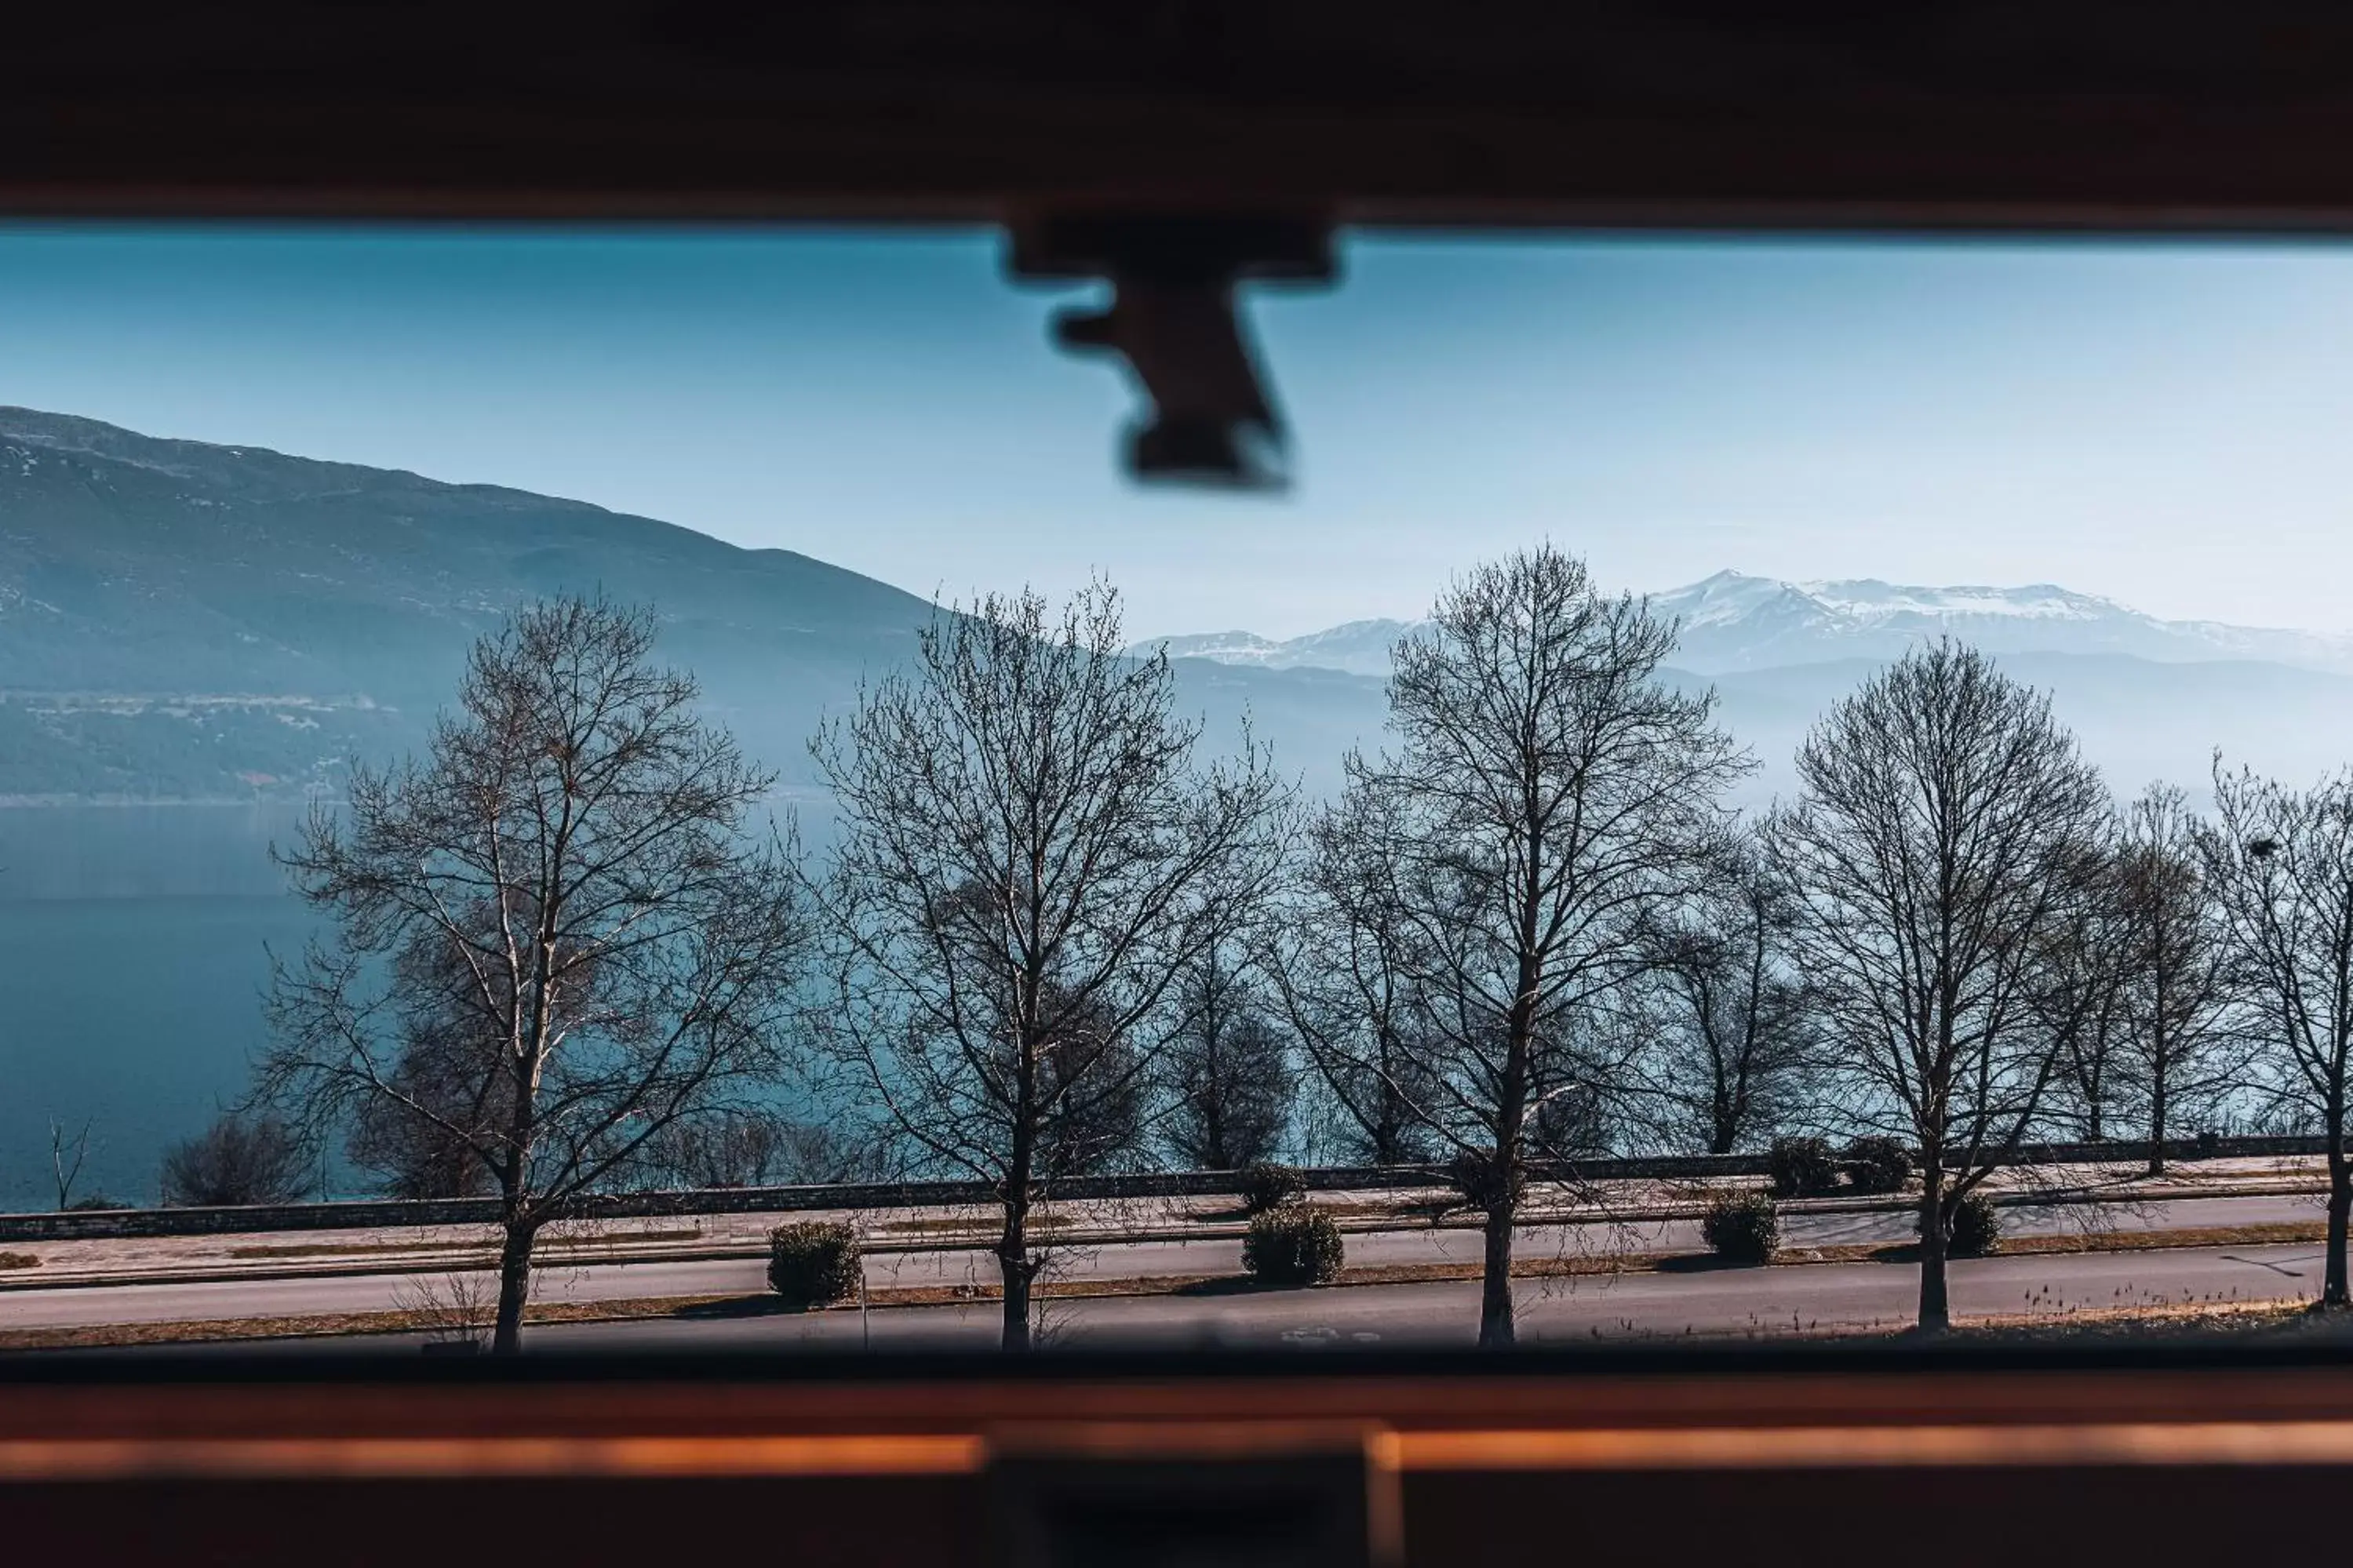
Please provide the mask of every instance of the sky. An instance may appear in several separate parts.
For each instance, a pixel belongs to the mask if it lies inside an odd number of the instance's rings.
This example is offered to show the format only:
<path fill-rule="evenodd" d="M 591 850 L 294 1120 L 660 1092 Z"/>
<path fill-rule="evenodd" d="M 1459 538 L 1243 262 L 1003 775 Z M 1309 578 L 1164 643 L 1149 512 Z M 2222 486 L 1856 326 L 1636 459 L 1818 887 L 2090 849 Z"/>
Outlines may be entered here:
<path fill-rule="evenodd" d="M 782 546 L 949 600 L 1029 584 L 1057 595 L 1100 573 L 1122 587 L 1135 636 L 1240 628 L 1287 637 L 1356 617 L 1419 615 L 1453 570 L 1544 538 L 1583 554 L 1606 585 L 1659 590 L 1726 569 L 1798 579 L 1858 576 L 1927 584 L 2054 583 L 2166 616 L 2353 629 L 2353 247 L 2302 244 L 1349 237 L 1336 289 L 1258 290 L 1249 308 L 1296 444 L 1294 487 L 1276 497 L 1136 488 L 1114 460 L 1135 397 L 1114 363 L 1065 357 L 1048 343 L 1050 317 L 1090 292 L 1011 283 L 991 235 L 932 231 L 374 229 L 0 225 L 0 402 L 92 416 L 144 431 L 514 486 L 671 521 L 749 546 Z"/>

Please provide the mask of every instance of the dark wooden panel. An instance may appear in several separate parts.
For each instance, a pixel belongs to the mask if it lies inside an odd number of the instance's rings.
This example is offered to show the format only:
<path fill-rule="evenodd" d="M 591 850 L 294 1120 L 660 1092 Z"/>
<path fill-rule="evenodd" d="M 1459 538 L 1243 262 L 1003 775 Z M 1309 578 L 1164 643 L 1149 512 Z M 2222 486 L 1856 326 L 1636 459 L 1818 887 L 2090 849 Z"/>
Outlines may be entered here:
<path fill-rule="evenodd" d="M 2274 1422 L 2343 1423 L 2353 1442 L 2353 1361 L 2335 1352 L 2168 1355 L 2164 1347 L 2131 1355 L 1843 1352 L 1524 1355 L 1043 1357 L 1016 1368 L 992 1357 L 628 1358 L 454 1363 L 216 1358 L 165 1360 L 99 1352 L 0 1361 L 0 1442 L 120 1439 L 745 1437 L 781 1435 L 976 1435 L 1008 1423 L 1167 1421 L 1367 1422 L 1407 1434 L 1720 1428 Z"/>
<path fill-rule="evenodd" d="M 120 1564 L 285 1564 L 290 1568 L 417 1568 L 483 1563 L 548 1564 L 550 1568 L 651 1567 L 701 1562 L 772 1562 L 805 1568 L 883 1563 L 969 1564 L 983 1512 L 976 1478 L 651 1479 L 624 1484 L 539 1479 L 483 1483 L 442 1480 L 285 1481 L 158 1481 L 0 1486 L 0 1522 L 13 1560 Z"/>
<path fill-rule="evenodd" d="M 1512 0 L 1448 6 L 1366 0 L 1149 0 L 1107 6 L 1053 0 L 818 0 L 761 7 L 717 4 L 311 5 L 237 0 L 197 7 L 39 6 L 11 14 L 0 108 L 0 209 L 78 212 L 997 218 L 1038 205 L 1267 206 L 1353 221 L 2339 226 L 2353 209 L 2353 10 L 2317 0 L 1964 0 L 1931 6 Z"/>

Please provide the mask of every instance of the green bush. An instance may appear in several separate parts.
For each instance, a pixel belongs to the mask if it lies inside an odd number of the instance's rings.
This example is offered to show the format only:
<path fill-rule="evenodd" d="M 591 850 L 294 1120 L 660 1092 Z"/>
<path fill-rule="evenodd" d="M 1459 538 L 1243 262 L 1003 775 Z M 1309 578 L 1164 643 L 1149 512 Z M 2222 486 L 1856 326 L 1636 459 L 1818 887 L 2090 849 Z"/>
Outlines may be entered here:
<path fill-rule="evenodd" d="M 1311 1286 L 1328 1282 L 1338 1276 L 1345 1262 L 1343 1237 L 1329 1216 L 1302 1205 L 1291 1205 L 1261 1214 L 1251 1221 L 1243 1242 L 1243 1261 L 1248 1273 L 1260 1283 L 1282 1286 Z"/>
<path fill-rule="evenodd" d="M 2000 1212 L 1982 1192 L 1971 1191 L 1951 1206 L 1947 1249 L 1948 1257 L 1971 1258 L 1989 1256 L 1998 1250 L 2001 1226 Z"/>
<path fill-rule="evenodd" d="M 1780 1243 L 1778 1206 L 1770 1194 L 1752 1190 L 1720 1193 L 1713 1199 L 1703 1219 L 1703 1236 L 1711 1251 L 1729 1262 L 1756 1265 L 1771 1263 Z"/>
<path fill-rule="evenodd" d="M 1767 1154 L 1767 1170 L 1774 1195 L 1780 1198 L 1817 1196 L 1835 1191 L 1839 1182 L 1839 1170 L 1828 1142 L 1820 1137 L 1792 1137 L 1777 1138 Z"/>
<path fill-rule="evenodd" d="M 1293 1166 L 1260 1161 L 1242 1169 L 1237 1189 L 1248 1213 L 1255 1216 L 1305 1199 L 1308 1191 L 1303 1174 Z"/>
<path fill-rule="evenodd" d="M 1852 1141 L 1841 1157 L 1851 1186 L 1858 1193 L 1874 1194 L 1901 1193 L 1914 1173 L 1911 1153 L 1896 1138 L 1867 1135 Z"/>
<path fill-rule="evenodd" d="M 825 1306 L 850 1296 L 857 1290 L 861 1270 L 860 1250 L 852 1226 L 843 1222 L 802 1222 L 781 1226 L 770 1232 L 769 1283 L 786 1304 L 803 1310 Z"/>

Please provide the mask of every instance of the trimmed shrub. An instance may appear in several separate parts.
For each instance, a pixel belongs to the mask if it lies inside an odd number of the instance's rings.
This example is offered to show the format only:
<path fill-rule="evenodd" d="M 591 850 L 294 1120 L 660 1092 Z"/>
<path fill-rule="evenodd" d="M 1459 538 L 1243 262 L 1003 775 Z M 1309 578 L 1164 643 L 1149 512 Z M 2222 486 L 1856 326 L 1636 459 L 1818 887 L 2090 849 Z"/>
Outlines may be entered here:
<path fill-rule="evenodd" d="M 1898 1139 L 1883 1136 L 1865 1136 L 1852 1141 L 1844 1151 L 1841 1161 L 1851 1187 L 1858 1193 L 1874 1194 L 1901 1193 L 1914 1173 L 1911 1153 Z"/>
<path fill-rule="evenodd" d="M 1243 1261 L 1248 1273 L 1260 1283 L 1281 1286 L 1311 1286 L 1328 1282 L 1339 1276 L 1345 1262 L 1344 1241 L 1335 1223 L 1326 1215 L 1303 1205 L 1291 1205 L 1261 1214 L 1251 1221 L 1243 1242 Z"/>
<path fill-rule="evenodd" d="M 1308 1193 L 1303 1174 L 1293 1166 L 1260 1161 L 1242 1169 L 1237 1189 L 1248 1214 L 1257 1215 L 1304 1200 Z"/>
<path fill-rule="evenodd" d="M 788 1305 L 803 1310 L 825 1306 L 855 1293 L 860 1276 L 861 1259 L 855 1231 L 845 1222 L 800 1222 L 779 1226 L 770 1232 L 769 1283 Z"/>
<path fill-rule="evenodd" d="M 1835 1191 L 1839 1181 L 1839 1168 L 1827 1140 L 1817 1137 L 1785 1137 L 1775 1140 L 1767 1154 L 1767 1170 L 1774 1196 L 1781 1198 L 1818 1196 Z"/>
<path fill-rule="evenodd" d="M 1962 1197 L 1952 1209 L 1947 1249 L 1948 1257 L 1973 1258 L 1989 1256 L 1998 1250 L 2001 1226 L 2000 1212 L 1984 1193 L 1973 1191 Z"/>
<path fill-rule="evenodd" d="M 1703 1219 L 1703 1236 L 1711 1251 L 1729 1262 L 1759 1265 L 1771 1263 L 1780 1242 L 1778 1206 L 1770 1194 L 1754 1190 L 1720 1193 L 1712 1201 Z"/>

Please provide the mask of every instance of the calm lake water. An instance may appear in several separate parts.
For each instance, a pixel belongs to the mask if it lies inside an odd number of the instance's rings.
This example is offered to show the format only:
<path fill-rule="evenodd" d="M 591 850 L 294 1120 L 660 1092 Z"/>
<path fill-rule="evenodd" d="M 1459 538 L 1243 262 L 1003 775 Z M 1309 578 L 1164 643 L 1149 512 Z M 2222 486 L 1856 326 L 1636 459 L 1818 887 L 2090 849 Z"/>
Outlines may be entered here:
<path fill-rule="evenodd" d="M 0 901 L 0 1208 L 48 1207 L 48 1119 L 93 1124 L 90 1153 L 79 1191 L 152 1202 L 162 1147 L 199 1129 L 244 1089 L 248 1056 L 261 1037 L 260 999 L 269 976 L 268 949 L 298 953 L 315 923 L 306 908 L 289 896 L 180 896 Z"/>
<path fill-rule="evenodd" d="M 298 805 L 0 807 L 0 1210 L 52 1207 L 56 1196 L 49 1173 L 49 1121 L 93 1124 L 90 1152 L 76 1193 L 153 1203 L 163 1148 L 201 1129 L 246 1091 L 249 1059 L 264 1038 L 262 1004 L 272 950 L 295 957 L 322 924 L 286 888 L 269 846 L 290 844 L 305 813 Z M 822 823 L 803 842 L 822 846 Z"/>
<path fill-rule="evenodd" d="M 269 947 L 296 952 L 314 928 L 311 915 L 284 891 L 268 847 L 290 840 L 301 811 L 293 805 L 0 808 L 0 1207 L 48 1206 L 55 1197 L 48 1178 L 48 1121 L 93 1123 L 90 1153 L 78 1191 L 152 1202 L 162 1148 L 201 1127 L 244 1089 L 248 1054 L 259 1040 Z"/>

